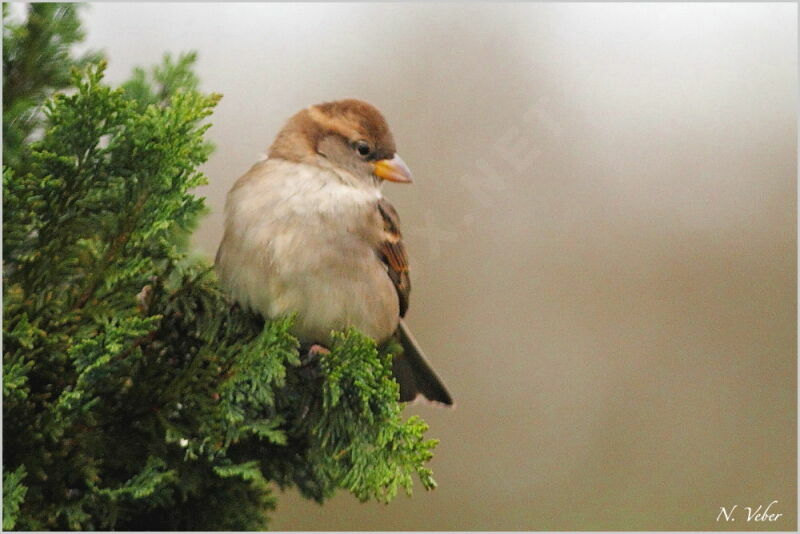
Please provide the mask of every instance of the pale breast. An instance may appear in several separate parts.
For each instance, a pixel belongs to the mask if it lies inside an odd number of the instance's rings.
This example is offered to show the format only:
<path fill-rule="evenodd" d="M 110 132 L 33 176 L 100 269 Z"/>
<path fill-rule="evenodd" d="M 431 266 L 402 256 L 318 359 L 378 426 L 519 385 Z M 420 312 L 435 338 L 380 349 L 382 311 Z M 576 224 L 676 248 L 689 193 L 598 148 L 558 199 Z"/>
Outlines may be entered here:
<path fill-rule="evenodd" d="M 269 160 L 257 165 L 236 184 L 229 194 L 226 206 L 226 230 L 217 258 L 217 268 L 221 282 L 235 300 L 269 318 L 297 314 L 294 333 L 304 342 L 329 343 L 330 331 L 354 327 L 379 341 L 386 339 L 396 330 L 399 314 L 399 303 L 396 291 L 370 241 L 377 231 L 376 205 L 381 193 L 376 189 L 357 189 L 341 183 L 336 176 L 315 167 L 278 160 Z"/>

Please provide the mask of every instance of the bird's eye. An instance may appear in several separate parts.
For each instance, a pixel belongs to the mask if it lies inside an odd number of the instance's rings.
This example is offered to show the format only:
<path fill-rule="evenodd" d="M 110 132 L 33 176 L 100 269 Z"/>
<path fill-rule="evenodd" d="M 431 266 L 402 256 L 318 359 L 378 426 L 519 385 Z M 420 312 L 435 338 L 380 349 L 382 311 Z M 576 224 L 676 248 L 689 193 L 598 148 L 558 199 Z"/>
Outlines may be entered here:
<path fill-rule="evenodd" d="M 362 156 L 362 157 L 366 157 L 370 155 L 371 150 L 369 144 L 364 141 L 358 141 L 354 143 L 354 147 L 358 154 Z"/>

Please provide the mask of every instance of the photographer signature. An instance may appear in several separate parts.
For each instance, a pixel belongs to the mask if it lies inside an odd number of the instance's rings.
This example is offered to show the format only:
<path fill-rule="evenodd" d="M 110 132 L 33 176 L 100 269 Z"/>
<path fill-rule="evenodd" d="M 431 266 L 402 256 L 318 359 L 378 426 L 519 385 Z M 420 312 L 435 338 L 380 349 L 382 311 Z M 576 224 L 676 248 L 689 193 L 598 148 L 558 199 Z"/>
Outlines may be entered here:
<path fill-rule="evenodd" d="M 765 506 L 760 504 L 757 508 L 746 506 L 741 508 L 746 511 L 746 521 L 751 522 L 773 522 L 778 520 L 784 514 L 780 513 L 771 513 L 771 508 L 780 501 L 774 500 Z M 737 511 L 738 505 L 734 505 L 730 508 L 721 506 L 715 521 L 724 521 L 728 522 L 737 520 L 735 515 Z"/>

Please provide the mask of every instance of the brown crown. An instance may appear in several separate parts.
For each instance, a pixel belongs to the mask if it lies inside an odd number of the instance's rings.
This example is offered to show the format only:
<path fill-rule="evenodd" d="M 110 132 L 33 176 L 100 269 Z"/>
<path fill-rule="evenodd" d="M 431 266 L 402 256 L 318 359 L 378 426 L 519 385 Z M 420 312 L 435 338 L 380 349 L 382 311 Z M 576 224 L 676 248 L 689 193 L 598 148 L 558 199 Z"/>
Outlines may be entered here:
<path fill-rule="evenodd" d="M 315 156 L 317 146 L 321 139 L 329 135 L 339 135 L 349 142 L 360 140 L 367 141 L 373 148 L 377 159 L 391 158 L 396 151 L 393 137 L 383 116 L 378 109 L 366 102 L 355 99 L 346 99 L 337 101 L 322 103 L 300 111 L 291 118 L 278 135 L 269 152 L 269 157 L 278 157 L 295 161 L 304 161 Z"/>

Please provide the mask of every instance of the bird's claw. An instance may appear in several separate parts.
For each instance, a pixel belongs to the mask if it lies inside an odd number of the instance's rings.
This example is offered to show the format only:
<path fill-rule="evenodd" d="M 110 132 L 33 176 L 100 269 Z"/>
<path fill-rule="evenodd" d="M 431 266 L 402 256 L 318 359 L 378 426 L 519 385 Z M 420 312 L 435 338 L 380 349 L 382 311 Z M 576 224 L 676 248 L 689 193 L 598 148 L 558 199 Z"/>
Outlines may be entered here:
<path fill-rule="evenodd" d="M 321 355 L 325 355 L 330 354 L 330 350 L 323 346 L 318 344 L 313 344 L 309 349 L 305 356 L 301 360 L 301 365 L 306 366 L 310 364 L 314 361 Z"/>

